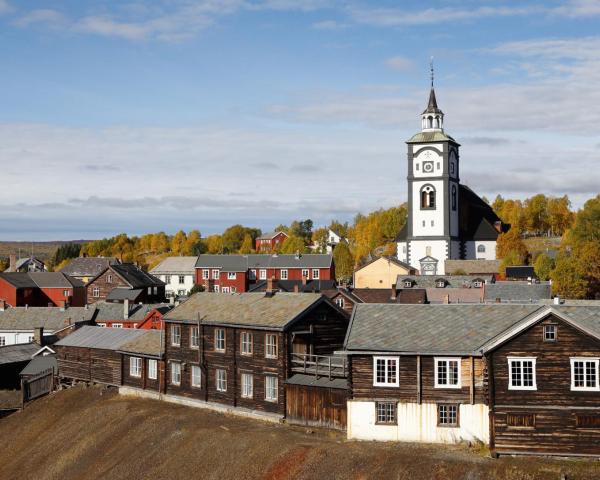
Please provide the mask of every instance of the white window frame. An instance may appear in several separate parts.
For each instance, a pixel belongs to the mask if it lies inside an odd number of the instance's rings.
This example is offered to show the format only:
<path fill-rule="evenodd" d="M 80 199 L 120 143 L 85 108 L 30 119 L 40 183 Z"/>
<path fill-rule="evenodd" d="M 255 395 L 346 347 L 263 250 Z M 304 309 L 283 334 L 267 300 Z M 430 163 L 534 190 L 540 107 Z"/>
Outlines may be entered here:
<path fill-rule="evenodd" d="M 107 283 L 112 283 L 112 276 L 113 275 L 109 274 L 107 276 Z"/>
<path fill-rule="evenodd" d="M 5 346 L 6 344 L 6 337 L 4 336 L 0 336 L 0 346 Z"/>
<path fill-rule="evenodd" d="M 131 377 L 140 378 L 141 378 L 142 374 L 142 358 L 140 357 L 130 357 L 130 371 L 129 373 Z"/>
<path fill-rule="evenodd" d="M 439 388 L 458 389 L 462 388 L 461 379 L 461 357 L 434 357 L 435 379 L 435 388 Z M 446 363 L 447 379 L 449 381 L 449 374 L 450 370 L 449 368 L 450 362 L 457 362 L 457 376 L 458 384 L 453 384 L 445 383 L 443 384 L 439 382 L 439 367 L 438 362 L 442 362 Z"/>
<path fill-rule="evenodd" d="M 171 362 L 170 365 L 170 383 L 173 385 L 180 385 L 181 383 L 181 363 L 179 362 Z"/>
<path fill-rule="evenodd" d="M 571 391 L 600 391 L 600 380 L 599 376 L 600 358 L 596 357 L 570 357 L 571 383 Z M 595 387 L 589 387 L 585 386 L 581 387 L 575 387 L 575 362 L 590 362 L 595 364 L 595 373 L 596 371 L 595 380 Z M 587 366 L 584 365 L 584 377 L 587 376 Z"/>
<path fill-rule="evenodd" d="M 335 304 L 339 307 L 343 309 L 345 305 L 345 301 L 344 297 L 341 296 L 335 299 Z"/>
<path fill-rule="evenodd" d="M 95 285 L 92 289 L 92 297 L 95 298 L 99 298 L 100 296 L 100 288 L 96 286 Z"/>
<path fill-rule="evenodd" d="M 310 273 L 309 269 L 302 269 L 301 272 L 302 277 L 305 277 L 308 281 Z"/>
<path fill-rule="evenodd" d="M 185 284 L 185 275 L 178 275 L 178 283 L 181 285 Z"/>
<path fill-rule="evenodd" d="M 265 374 L 265 401 L 272 402 L 278 402 L 278 376 L 270 374 Z M 270 386 L 269 382 L 274 382 Z"/>
<path fill-rule="evenodd" d="M 316 280 L 320 279 L 320 270 L 318 269 L 312 269 L 312 279 Z"/>
<path fill-rule="evenodd" d="M 242 331 L 240 337 L 240 351 L 241 355 L 248 356 L 253 356 L 253 333 L 249 331 Z"/>
<path fill-rule="evenodd" d="M 219 392 L 226 392 L 227 390 L 227 371 L 224 369 L 217 369 L 215 370 L 215 374 L 216 390 Z"/>
<path fill-rule="evenodd" d="M 170 341 L 171 346 L 175 346 L 177 347 L 181 346 L 181 325 L 177 324 L 172 324 L 171 327 L 171 339 L 170 337 L 171 343 Z"/>
<path fill-rule="evenodd" d="M 253 375 L 250 373 L 241 373 L 241 398 L 253 398 Z"/>
<path fill-rule="evenodd" d="M 556 324 L 544 324 L 543 327 L 543 341 L 545 342 L 554 343 L 557 341 L 558 325 Z M 548 328 L 552 328 L 552 332 L 553 338 L 547 338 Z"/>
<path fill-rule="evenodd" d="M 507 357 L 508 365 L 508 372 L 509 376 L 508 389 L 511 390 L 528 390 L 532 391 L 537 390 L 536 360 L 536 357 Z M 512 362 L 516 361 L 532 361 L 533 381 L 533 386 L 513 386 L 513 381 Z M 521 362 L 521 378 L 523 375 L 523 368 Z"/>
<path fill-rule="evenodd" d="M 399 387 L 399 363 L 400 358 L 391 356 L 373 356 L 373 386 L 380 387 Z M 385 360 L 385 372 L 386 382 L 377 382 L 377 360 Z M 387 363 L 392 361 L 396 363 L 396 377 L 395 382 L 388 382 L 387 379 L 388 375 L 389 363 Z"/>
<path fill-rule="evenodd" d="M 262 280 L 266 280 L 267 276 L 267 272 L 266 269 L 260 269 L 259 272 L 259 279 Z"/>
<path fill-rule="evenodd" d="M 112 323 L 111 326 L 111 328 L 123 328 L 123 324 L 121 323 Z"/>
<path fill-rule="evenodd" d="M 226 286 L 224 286 L 223 288 L 222 286 L 221 292 L 224 293 L 229 293 L 230 291 L 230 287 Z"/>
<path fill-rule="evenodd" d="M 156 359 L 149 359 L 148 362 L 148 370 L 147 375 L 148 379 L 155 380 L 157 379 L 158 373 L 158 363 Z"/>
<path fill-rule="evenodd" d="M 214 333 L 214 351 L 224 353 L 226 350 L 226 333 L 224 328 L 215 328 Z M 220 345 L 222 341 L 222 347 L 221 349 Z M 222 337 L 221 339 L 221 335 L 222 333 Z"/>
<path fill-rule="evenodd" d="M 201 385 L 202 378 L 201 369 L 199 365 L 191 365 L 190 372 L 190 383 L 192 388 L 201 388 L 202 383 Z M 197 373 L 197 375 L 196 376 L 193 374 Z"/>
<path fill-rule="evenodd" d="M 235 272 L 228 272 L 228 280 L 236 280 L 237 278 L 237 273 Z"/>
<path fill-rule="evenodd" d="M 171 282 L 171 275 L 164 275 L 164 282 L 168 284 L 172 283 Z"/>
<path fill-rule="evenodd" d="M 209 269 L 203 269 L 202 272 L 202 277 L 204 280 L 208 280 L 210 277 L 210 273 Z"/>
<path fill-rule="evenodd" d="M 219 275 L 219 270 L 217 269 L 213 269 L 212 272 L 212 279 L 214 280 L 218 280 L 220 278 Z"/>
<path fill-rule="evenodd" d="M 281 269 L 280 274 L 281 281 L 282 280 L 288 280 L 288 270 L 286 269 Z"/>
<path fill-rule="evenodd" d="M 66 289 L 64 290 L 63 291 L 63 295 L 66 299 L 67 298 L 70 296 L 70 291 Z"/>
<path fill-rule="evenodd" d="M 197 326 L 192 326 L 194 325 L 190 326 L 190 348 L 194 349 L 198 349 L 199 347 L 199 327 Z"/>
<path fill-rule="evenodd" d="M 213 291 L 214 293 L 218 293 L 220 292 L 220 288 L 219 285 L 213 285 Z"/>
<path fill-rule="evenodd" d="M 270 334 L 266 333 L 265 336 L 265 357 L 272 359 L 277 359 L 278 355 L 278 339 L 277 334 Z M 275 340 L 271 343 L 270 340 Z"/>

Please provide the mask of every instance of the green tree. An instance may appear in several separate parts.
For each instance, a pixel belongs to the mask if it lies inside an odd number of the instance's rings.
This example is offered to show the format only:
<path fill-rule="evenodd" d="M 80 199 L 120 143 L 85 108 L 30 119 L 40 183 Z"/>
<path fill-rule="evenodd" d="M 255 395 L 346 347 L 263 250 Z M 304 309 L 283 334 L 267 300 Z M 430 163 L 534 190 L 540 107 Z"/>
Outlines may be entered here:
<path fill-rule="evenodd" d="M 284 254 L 307 253 L 309 249 L 307 248 L 303 238 L 296 236 L 292 235 L 287 238 L 281 245 L 280 253 Z"/>
<path fill-rule="evenodd" d="M 600 194 L 585 203 L 583 208 L 577 213 L 572 231 L 570 233 L 570 240 L 574 243 L 591 241 L 589 242 L 596 242 L 600 241 Z"/>
<path fill-rule="evenodd" d="M 322 227 L 313 231 L 312 236 L 312 243 L 317 246 L 315 253 L 325 253 L 328 239 L 328 228 Z"/>
<path fill-rule="evenodd" d="M 190 296 L 196 293 L 203 292 L 205 291 L 205 289 L 204 285 L 198 284 L 196 284 L 189 290 L 188 295 Z"/>
<path fill-rule="evenodd" d="M 330 223 L 328 228 L 335 232 L 339 235 L 344 238 L 348 238 L 349 226 L 348 222 L 346 222 L 342 223 L 336 220 L 334 220 Z"/>
<path fill-rule="evenodd" d="M 534 264 L 534 268 L 536 275 L 540 280 L 545 281 L 549 280 L 552 271 L 555 265 L 554 260 L 545 253 L 541 253 L 536 257 Z"/>
<path fill-rule="evenodd" d="M 260 233 L 259 229 L 245 227 L 239 224 L 237 224 L 228 228 L 224 231 L 222 237 L 223 247 L 224 253 L 237 253 L 241 247 L 246 235 L 249 234 L 253 242 Z"/>
<path fill-rule="evenodd" d="M 525 205 L 525 228 L 531 233 L 538 235 L 547 232 L 549 229 L 548 216 L 548 198 L 543 194 L 538 194 L 526 200 Z"/>
<path fill-rule="evenodd" d="M 562 197 L 555 197 L 549 198 L 547 207 L 548 211 L 548 221 L 551 233 L 554 235 L 563 235 L 568 229 L 572 227 L 575 215 L 571 210 L 571 204 L 569 199 L 566 195 Z"/>
<path fill-rule="evenodd" d="M 310 219 L 305 219 L 307 220 L 293 221 L 290 226 L 289 230 L 290 236 L 295 236 L 303 239 L 305 245 L 308 245 L 311 241 L 312 235 L 313 221 Z"/>
<path fill-rule="evenodd" d="M 350 281 L 352 277 L 354 269 L 354 259 L 346 242 L 341 242 L 333 249 L 333 257 L 334 261 L 336 278 L 338 282 L 346 281 Z"/>

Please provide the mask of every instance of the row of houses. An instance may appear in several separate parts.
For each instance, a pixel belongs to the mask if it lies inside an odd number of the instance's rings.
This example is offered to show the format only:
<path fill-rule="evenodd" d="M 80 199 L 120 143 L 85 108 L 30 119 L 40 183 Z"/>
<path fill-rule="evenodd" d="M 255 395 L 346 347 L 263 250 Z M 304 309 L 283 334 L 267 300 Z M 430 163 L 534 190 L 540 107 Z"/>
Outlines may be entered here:
<path fill-rule="evenodd" d="M 124 392 L 260 415 L 266 418 L 345 429 L 350 439 L 437 442 L 477 441 L 489 445 L 493 454 L 535 453 L 569 455 L 600 455 L 600 414 L 597 407 L 600 396 L 600 305 L 593 303 L 582 305 L 498 304 L 450 305 L 356 304 L 351 316 L 325 296 L 314 294 L 269 293 L 219 294 L 199 293 L 164 315 L 165 331 L 131 333 L 85 326 L 55 344 L 60 374 L 67 381 L 77 380 L 118 385 Z"/>

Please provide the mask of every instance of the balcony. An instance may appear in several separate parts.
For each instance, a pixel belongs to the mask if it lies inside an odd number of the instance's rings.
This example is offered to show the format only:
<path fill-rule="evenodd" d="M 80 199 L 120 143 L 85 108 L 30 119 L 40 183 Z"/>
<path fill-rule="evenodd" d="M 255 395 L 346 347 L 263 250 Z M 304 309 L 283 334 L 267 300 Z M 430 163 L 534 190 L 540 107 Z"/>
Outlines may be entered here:
<path fill-rule="evenodd" d="M 301 373 L 313 375 L 316 377 L 328 377 L 330 380 L 334 378 L 347 378 L 348 372 L 347 360 L 346 357 L 336 356 L 330 356 L 307 354 L 291 353 L 291 371 L 295 373 Z"/>

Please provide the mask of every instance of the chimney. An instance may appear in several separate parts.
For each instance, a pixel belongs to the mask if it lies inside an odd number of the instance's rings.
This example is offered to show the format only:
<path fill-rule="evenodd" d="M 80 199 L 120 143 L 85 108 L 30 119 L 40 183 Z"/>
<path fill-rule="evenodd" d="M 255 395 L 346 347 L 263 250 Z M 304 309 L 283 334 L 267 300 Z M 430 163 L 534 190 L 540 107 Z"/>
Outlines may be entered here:
<path fill-rule="evenodd" d="M 124 299 L 123 308 L 123 317 L 125 320 L 129 319 L 130 311 L 129 303 L 129 299 Z"/>
<path fill-rule="evenodd" d="M 307 277 L 306 275 L 302 275 L 302 285 L 305 286 L 306 286 L 307 282 Z"/>
<path fill-rule="evenodd" d="M 267 280 L 267 285 L 266 290 L 274 293 L 277 288 L 277 281 L 275 277 L 276 276 L 272 276 L 268 279 Z"/>
<path fill-rule="evenodd" d="M 17 259 L 15 254 L 10 254 L 9 257 L 9 265 L 8 272 L 14 272 L 16 271 L 16 267 Z"/>
<path fill-rule="evenodd" d="M 555 296 L 557 297 L 554 297 L 553 302 L 554 305 L 559 305 L 561 304 L 561 300 L 559 296 Z"/>
<path fill-rule="evenodd" d="M 450 304 L 450 299 L 448 294 L 444 296 L 444 298 L 443 303 L 446 304 Z"/>
<path fill-rule="evenodd" d="M 496 221 L 494 224 L 494 228 L 496 229 L 498 233 L 502 233 L 502 222 L 500 221 Z"/>
<path fill-rule="evenodd" d="M 61 300 L 59 303 L 60 307 L 60 311 L 65 311 L 66 307 L 66 302 L 65 300 Z"/>
<path fill-rule="evenodd" d="M 396 285 L 395 283 L 391 285 L 391 300 L 394 301 L 395 301 L 397 297 L 397 292 Z"/>
<path fill-rule="evenodd" d="M 6 301 L 2 299 L 1 301 L 0 299 L 0 311 L 4 311 L 6 308 Z"/>
<path fill-rule="evenodd" d="M 301 255 L 298 249 L 295 254 L 295 259 L 298 260 L 301 258 Z"/>
<path fill-rule="evenodd" d="M 293 288 L 294 293 L 299 293 L 299 288 L 298 284 L 295 284 Z"/>
<path fill-rule="evenodd" d="M 44 328 L 42 327 L 36 327 L 34 330 L 34 343 L 38 344 L 40 346 L 44 346 L 44 340 L 43 336 Z"/>

